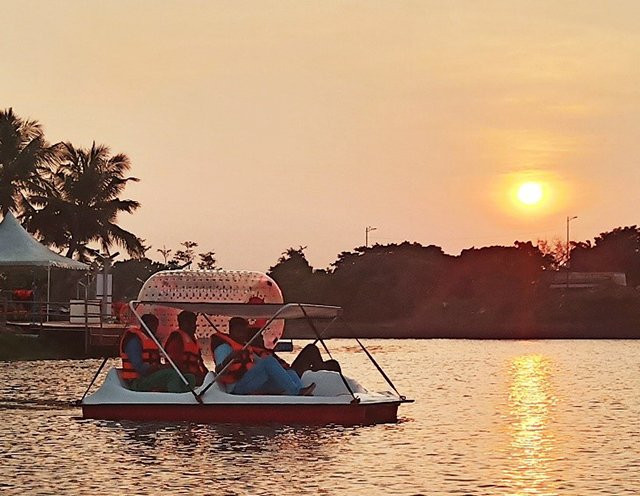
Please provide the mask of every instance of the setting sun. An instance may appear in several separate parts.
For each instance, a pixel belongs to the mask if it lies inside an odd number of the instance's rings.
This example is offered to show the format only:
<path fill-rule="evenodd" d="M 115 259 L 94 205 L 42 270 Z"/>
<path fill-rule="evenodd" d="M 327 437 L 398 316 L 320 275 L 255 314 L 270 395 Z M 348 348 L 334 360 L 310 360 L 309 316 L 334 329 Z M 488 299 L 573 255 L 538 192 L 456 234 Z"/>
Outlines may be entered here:
<path fill-rule="evenodd" d="M 519 201 L 526 205 L 534 205 L 540 202 L 543 196 L 543 190 L 541 184 L 537 182 L 526 182 L 521 185 L 518 190 L 517 195 Z"/>

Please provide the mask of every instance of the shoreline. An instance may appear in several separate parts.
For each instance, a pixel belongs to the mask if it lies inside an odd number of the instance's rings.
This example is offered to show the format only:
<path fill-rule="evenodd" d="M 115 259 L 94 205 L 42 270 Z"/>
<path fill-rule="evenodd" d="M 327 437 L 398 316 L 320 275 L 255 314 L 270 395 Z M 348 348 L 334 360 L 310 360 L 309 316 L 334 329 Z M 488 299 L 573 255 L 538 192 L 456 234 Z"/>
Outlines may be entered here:
<path fill-rule="evenodd" d="M 338 326 L 331 328 L 329 332 L 323 333 L 323 339 L 352 339 L 356 337 L 362 339 L 441 339 L 491 341 L 556 340 L 633 340 L 640 339 L 640 329 L 632 328 L 617 328 L 614 324 L 607 328 L 615 330 L 589 329 L 579 326 L 568 327 L 552 326 L 536 329 L 524 328 L 487 330 L 478 328 L 474 329 L 467 328 L 454 330 L 430 329 L 416 329 L 396 323 L 377 324 L 373 333 L 374 323 L 352 323 L 349 330 Z M 50 360 L 79 360 L 109 356 L 117 356 L 117 349 L 109 349 L 102 353 L 86 355 L 81 343 L 68 338 L 21 333 L 6 327 L 0 327 L 0 361 L 8 362 Z M 296 329 L 292 331 L 288 329 L 282 339 L 316 339 L 315 334 L 308 330 Z"/>

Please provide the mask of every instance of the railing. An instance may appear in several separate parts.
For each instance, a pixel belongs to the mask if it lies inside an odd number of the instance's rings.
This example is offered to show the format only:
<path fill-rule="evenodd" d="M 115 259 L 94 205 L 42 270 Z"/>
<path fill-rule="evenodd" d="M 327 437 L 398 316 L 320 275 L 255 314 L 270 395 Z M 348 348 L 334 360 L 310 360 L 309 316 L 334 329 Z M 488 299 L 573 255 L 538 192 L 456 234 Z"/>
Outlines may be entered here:
<path fill-rule="evenodd" d="M 69 301 L 63 302 L 52 301 L 48 302 L 39 300 L 33 301 L 18 300 L 7 297 L 0 299 L 0 313 L 2 319 L 6 321 L 25 323 L 25 322 L 37 324 L 47 322 L 53 322 L 70 321 L 71 315 L 70 309 L 71 305 Z M 87 313 L 90 320 L 99 322 L 102 321 L 106 322 L 113 318 L 111 315 L 101 313 L 100 310 L 96 311 L 92 310 L 94 304 L 93 300 L 89 300 L 88 311 Z"/>
<path fill-rule="evenodd" d="M 121 327 L 110 325 L 105 327 L 106 324 L 118 324 L 122 315 L 102 313 L 102 307 L 99 300 L 73 300 L 64 302 L 15 299 L 5 295 L 0 294 L 0 325 L 12 324 L 43 332 L 75 330 L 84 334 L 84 349 L 87 354 L 91 348 L 100 347 L 111 347 L 119 341 Z"/>
<path fill-rule="evenodd" d="M 82 323 L 87 315 L 90 324 L 94 324 L 116 322 L 122 319 L 114 305 L 111 313 L 103 313 L 100 299 L 80 299 L 64 301 L 24 300 L 11 298 L 0 294 L 0 322 L 5 321 L 24 323 L 71 322 Z M 81 312 L 74 314 L 73 309 L 74 305 L 78 311 L 78 308 L 84 306 Z"/>

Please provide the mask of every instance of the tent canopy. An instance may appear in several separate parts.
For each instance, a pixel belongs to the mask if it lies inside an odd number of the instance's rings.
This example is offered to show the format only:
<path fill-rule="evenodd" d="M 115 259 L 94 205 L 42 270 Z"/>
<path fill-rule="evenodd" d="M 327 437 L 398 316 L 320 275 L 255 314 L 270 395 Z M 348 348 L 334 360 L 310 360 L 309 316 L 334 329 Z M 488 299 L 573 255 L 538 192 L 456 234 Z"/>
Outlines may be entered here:
<path fill-rule="evenodd" d="M 331 319 L 342 315 L 342 307 L 301 303 L 273 304 L 255 304 L 189 301 L 166 301 L 149 300 L 133 302 L 137 304 L 163 306 L 205 314 L 256 319 L 261 318 L 296 319 Z"/>
<path fill-rule="evenodd" d="M 12 213 L 8 212 L 0 224 L 0 266 L 23 266 L 54 267 L 77 270 L 89 270 L 88 265 L 57 254 L 40 243 L 23 228 Z"/>

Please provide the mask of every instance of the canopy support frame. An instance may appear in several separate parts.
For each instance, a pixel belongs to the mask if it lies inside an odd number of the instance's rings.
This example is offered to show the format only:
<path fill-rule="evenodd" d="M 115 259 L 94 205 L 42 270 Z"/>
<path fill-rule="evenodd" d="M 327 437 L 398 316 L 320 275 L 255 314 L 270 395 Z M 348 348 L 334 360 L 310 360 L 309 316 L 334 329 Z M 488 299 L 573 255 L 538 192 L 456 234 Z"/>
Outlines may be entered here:
<path fill-rule="evenodd" d="M 281 313 L 286 309 L 290 307 L 290 305 L 283 305 L 274 315 L 270 317 L 263 327 L 257 331 L 249 341 L 243 346 L 242 351 L 246 350 L 251 344 L 278 316 Z M 219 372 L 215 374 L 214 380 L 209 384 L 199 393 L 199 397 L 205 394 L 211 386 L 217 382 L 231 365 L 237 360 L 234 358 L 229 361 Z"/>
<path fill-rule="evenodd" d="M 301 310 L 305 316 L 306 320 L 327 353 L 332 360 L 333 358 L 326 344 L 322 338 L 317 328 L 313 322 L 308 316 L 303 306 L 299 304 Z M 343 374 L 340 367 L 339 374 L 345 386 L 351 395 L 355 403 L 359 402 L 359 398 L 356 397 L 354 393 L 347 380 Z M 327 328 L 331 325 L 331 323 L 339 317 L 335 317 L 329 324 Z"/>
<path fill-rule="evenodd" d="M 278 315 L 283 312 L 288 308 L 295 306 L 300 308 L 307 321 L 326 351 L 330 358 L 333 358 L 328 348 L 324 342 L 319 332 L 313 322 L 309 317 L 303 305 L 298 303 L 293 304 L 285 304 L 266 322 L 264 326 L 257 331 L 247 343 L 243 346 L 242 351 L 246 350 L 260 334 L 261 334 L 271 325 L 273 321 L 277 319 Z M 220 378 L 236 359 L 232 359 L 217 373 L 214 381 L 205 387 L 199 394 L 200 397 L 205 394 L 208 389 Z M 341 371 L 338 372 L 346 388 L 349 392 L 353 399 L 351 403 L 355 403 L 359 402 L 359 398 L 355 396 L 355 394 Z M 336 315 L 332 320 L 327 327 L 338 318 Z M 215 328 L 212 322 L 205 316 L 206 320 Z"/>
<path fill-rule="evenodd" d="M 47 295 L 46 316 L 46 322 L 50 322 L 50 296 L 51 274 L 51 265 L 50 263 L 47 267 Z"/>
<path fill-rule="evenodd" d="M 339 317 L 341 321 L 350 332 L 353 338 L 359 345 L 369 359 L 390 387 L 394 390 L 398 397 L 401 402 L 409 402 L 413 400 L 407 400 L 406 396 L 401 394 L 388 376 L 369 351 L 355 334 L 353 329 L 343 317 Z"/>

